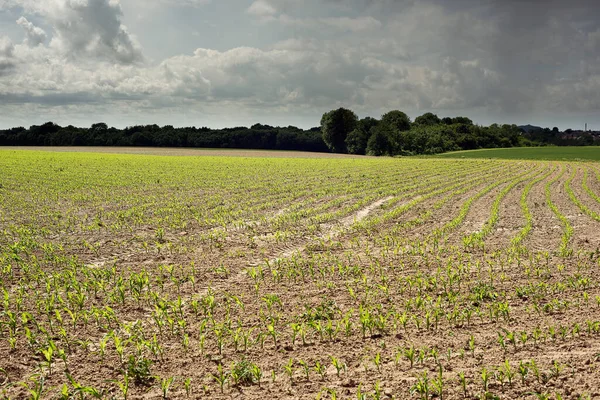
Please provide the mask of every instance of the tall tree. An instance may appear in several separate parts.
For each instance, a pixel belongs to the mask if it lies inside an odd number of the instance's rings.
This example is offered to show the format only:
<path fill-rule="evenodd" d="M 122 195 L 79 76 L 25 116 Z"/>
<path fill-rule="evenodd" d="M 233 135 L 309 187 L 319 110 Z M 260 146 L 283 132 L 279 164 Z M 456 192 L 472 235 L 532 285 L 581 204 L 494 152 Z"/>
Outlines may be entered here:
<path fill-rule="evenodd" d="M 346 139 L 346 144 L 348 153 L 353 154 L 366 154 L 366 149 L 368 141 L 371 135 L 371 131 L 379 122 L 376 118 L 367 117 L 360 120 L 354 130 L 350 132 Z"/>
<path fill-rule="evenodd" d="M 473 125 L 473 121 L 470 119 L 466 117 L 459 116 L 452 119 L 452 123 L 455 124 Z"/>
<path fill-rule="evenodd" d="M 347 151 L 346 144 L 346 139 L 349 133 L 355 129 L 357 124 L 358 118 L 356 114 L 348 109 L 340 108 L 323 114 L 321 121 L 321 129 L 324 143 L 334 152 L 339 153 L 344 153 Z"/>
<path fill-rule="evenodd" d="M 416 118 L 415 119 L 414 123 L 418 125 L 425 126 L 431 126 L 440 124 L 442 122 L 439 117 L 435 114 L 428 112 Z"/>
<path fill-rule="evenodd" d="M 390 111 L 382 116 L 381 121 L 386 124 L 400 132 L 408 131 L 411 127 L 411 123 L 410 119 L 404 112 L 396 110 L 392 110 L 394 111 Z"/>
<path fill-rule="evenodd" d="M 392 155 L 394 154 L 393 136 L 396 130 L 388 124 L 381 122 L 372 129 L 372 134 L 369 139 L 367 144 L 366 153 L 373 156 Z"/>

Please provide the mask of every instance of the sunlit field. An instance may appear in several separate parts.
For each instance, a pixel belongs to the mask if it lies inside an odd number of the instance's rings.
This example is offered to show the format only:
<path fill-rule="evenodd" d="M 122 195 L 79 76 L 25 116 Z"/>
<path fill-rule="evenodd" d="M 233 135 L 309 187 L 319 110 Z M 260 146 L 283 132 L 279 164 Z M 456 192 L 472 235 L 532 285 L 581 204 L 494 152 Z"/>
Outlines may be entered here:
<path fill-rule="evenodd" d="M 298 158 L 152 155 L 0 150 L 0 397 L 44 399 L 255 398 L 270 399 L 501 398 L 560 399 L 597 398 L 600 375 L 600 163 L 589 162 L 482 159 L 408 158 Z"/>
<path fill-rule="evenodd" d="M 498 149 L 490 149 L 472 150 L 452 152 L 438 155 L 435 157 L 448 158 L 487 158 L 510 159 L 545 160 L 568 161 L 600 161 L 600 146 L 576 147 L 560 146 L 562 147 L 551 146 L 547 147 L 525 147 Z"/>

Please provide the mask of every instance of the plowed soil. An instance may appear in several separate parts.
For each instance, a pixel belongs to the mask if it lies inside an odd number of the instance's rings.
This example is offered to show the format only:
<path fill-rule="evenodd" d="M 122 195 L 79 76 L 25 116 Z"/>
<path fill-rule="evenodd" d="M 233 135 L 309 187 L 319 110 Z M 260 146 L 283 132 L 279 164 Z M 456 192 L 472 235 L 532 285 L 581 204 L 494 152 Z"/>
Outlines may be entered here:
<path fill-rule="evenodd" d="M 583 173 L 588 170 L 587 189 L 600 197 L 600 167 L 593 163 L 516 161 L 351 159 L 327 160 L 294 159 L 228 158 L 165 157 L 0 150 L 0 278 L 3 302 L 0 311 L 0 397 L 27 398 L 40 391 L 40 398 L 167 398 L 330 399 L 439 398 L 600 398 L 600 202 L 584 188 Z M 515 178 L 530 171 L 500 199 L 496 221 L 490 222 L 494 201 Z M 527 184 L 552 170 L 552 174 L 533 185 L 523 204 L 521 198 Z M 492 228 L 475 243 L 465 240 L 488 224 Z M 529 222 L 531 229 L 518 245 L 512 241 Z M 177 155 L 198 155 L 197 150 L 177 150 Z M 122 152 L 154 154 L 151 150 L 127 149 Z M 483 193 L 490 184 L 502 181 L 499 185 Z"/>

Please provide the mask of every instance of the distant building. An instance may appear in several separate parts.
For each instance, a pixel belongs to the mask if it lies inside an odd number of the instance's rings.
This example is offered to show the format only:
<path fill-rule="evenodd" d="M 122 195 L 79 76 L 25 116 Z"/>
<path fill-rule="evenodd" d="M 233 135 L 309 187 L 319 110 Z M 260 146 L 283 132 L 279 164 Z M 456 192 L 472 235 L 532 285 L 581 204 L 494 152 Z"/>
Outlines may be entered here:
<path fill-rule="evenodd" d="M 583 140 L 587 138 L 591 138 L 595 141 L 600 141 L 600 131 L 595 131 L 573 130 L 568 130 L 560 134 L 560 138 L 564 140 Z"/>

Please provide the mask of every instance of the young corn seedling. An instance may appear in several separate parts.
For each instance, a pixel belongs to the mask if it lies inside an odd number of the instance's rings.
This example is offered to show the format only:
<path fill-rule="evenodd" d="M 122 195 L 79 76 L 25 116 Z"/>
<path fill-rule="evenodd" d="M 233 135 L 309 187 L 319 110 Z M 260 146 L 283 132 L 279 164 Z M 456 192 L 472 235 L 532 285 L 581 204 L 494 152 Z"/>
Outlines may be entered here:
<path fill-rule="evenodd" d="M 416 352 L 414 346 L 409 347 L 411 348 L 406 348 L 404 351 L 404 355 L 408 360 L 410 363 L 410 369 L 414 368 L 413 367 L 416 355 Z"/>
<path fill-rule="evenodd" d="M 30 379 L 34 384 L 32 389 L 27 383 L 20 383 L 28 392 L 31 400 L 41 400 L 44 392 L 45 386 L 45 377 L 42 375 L 33 375 Z"/>
<path fill-rule="evenodd" d="M 250 367 L 250 372 L 252 377 L 252 381 L 258 383 L 259 387 L 261 387 L 261 382 L 263 375 L 263 373 L 261 369 L 258 365 L 252 363 Z"/>
<path fill-rule="evenodd" d="M 395 352 L 394 355 L 394 363 L 397 368 L 398 366 L 398 365 L 403 356 L 403 350 L 401 347 L 397 347 Z"/>
<path fill-rule="evenodd" d="M 46 349 L 40 349 L 41 352 L 44 358 L 45 363 L 48 368 L 48 374 L 51 375 L 52 373 L 52 366 L 54 350 L 52 346 L 50 346 Z"/>
<path fill-rule="evenodd" d="M 251 337 L 252 333 L 254 330 L 254 328 L 250 328 L 250 329 L 243 331 L 242 334 L 243 351 L 246 352 L 247 352 L 248 349 L 251 342 Z"/>
<path fill-rule="evenodd" d="M 521 343 L 522 346 L 525 346 L 528 340 L 528 333 L 526 331 L 522 331 L 520 334 L 519 339 Z"/>
<path fill-rule="evenodd" d="M 429 379 L 427 371 L 424 371 L 423 374 L 418 377 L 417 380 L 410 390 L 411 394 L 416 392 L 420 397 L 420 399 L 425 400 L 429 400 L 430 389 L 429 386 Z"/>
<path fill-rule="evenodd" d="M 505 340 L 506 339 L 502 332 L 498 332 L 498 338 L 497 340 L 500 345 L 506 354 L 507 348 Z"/>
<path fill-rule="evenodd" d="M 293 379 L 294 369 L 293 367 L 294 361 L 291 357 L 288 362 L 288 363 L 283 366 L 285 374 L 286 373 L 287 374 L 290 381 L 290 385 L 293 386 L 294 384 Z"/>
<path fill-rule="evenodd" d="M 123 364 L 124 360 L 124 347 L 123 343 L 121 339 L 118 335 L 114 334 L 113 337 L 115 347 L 115 351 L 118 353 L 120 363 Z"/>
<path fill-rule="evenodd" d="M 368 394 L 362 391 L 362 384 L 359 384 L 359 385 L 357 388 L 356 396 L 357 400 L 367 400 L 368 398 Z"/>
<path fill-rule="evenodd" d="M 537 345 L 541 338 L 546 336 L 542 336 L 542 330 L 538 327 L 536 327 L 532 333 L 532 337 L 534 341 L 534 346 L 538 347 L 537 346 Z M 544 340 L 545 342 L 545 339 Z"/>
<path fill-rule="evenodd" d="M 382 363 L 381 354 L 378 352 L 377 352 L 373 359 L 373 361 L 377 369 L 378 373 L 381 373 L 381 361 Z"/>
<path fill-rule="evenodd" d="M 60 394 L 58 398 L 60 400 L 68 400 L 72 398 L 69 388 L 67 385 L 68 384 L 63 384 L 61 388 Z"/>
<path fill-rule="evenodd" d="M 222 327 L 215 327 L 213 331 L 214 334 L 216 338 L 217 346 L 219 353 L 219 355 L 222 355 L 225 344 L 226 337 L 225 336 L 226 332 L 224 326 L 220 326 Z"/>
<path fill-rule="evenodd" d="M 167 399 L 169 389 L 170 389 L 175 379 L 174 375 L 170 377 L 161 379 L 161 385 L 162 397 L 163 399 Z"/>
<path fill-rule="evenodd" d="M 307 381 L 310 381 L 310 375 L 309 377 L 310 369 L 310 368 L 307 362 L 303 360 L 298 360 L 298 362 L 301 366 L 304 373 Z"/>
<path fill-rule="evenodd" d="M 291 323 L 290 326 L 292 329 L 292 345 L 295 345 L 295 342 L 297 337 L 299 333 L 301 328 L 301 324 L 297 323 Z"/>
<path fill-rule="evenodd" d="M 417 356 L 417 360 L 422 366 L 425 362 L 427 353 L 426 348 L 421 348 L 418 351 Z"/>
<path fill-rule="evenodd" d="M 562 365 L 555 360 L 552 362 L 551 372 L 554 378 L 558 378 L 561 372 L 564 368 L 566 366 Z"/>
<path fill-rule="evenodd" d="M 452 348 L 448 348 L 447 351 L 446 355 L 446 359 L 449 363 L 450 359 L 451 361 L 453 349 Z"/>
<path fill-rule="evenodd" d="M 333 365 L 336 370 L 336 372 L 339 379 L 340 375 L 341 370 L 342 371 L 346 371 L 346 364 L 341 361 L 338 359 L 332 356 L 330 356 Z"/>
<path fill-rule="evenodd" d="M 579 324 L 577 322 L 572 328 L 572 335 L 573 337 L 578 336 L 581 330 L 581 328 Z"/>
<path fill-rule="evenodd" d="M 515 332 L 507 332 L 506 334 L 506 338 L 509 343 L 513 345 L 514 350 L 516 353 L 517 347 L 517 338 Z"/>
<path fill-rule="evenodd" d="M 114 380 L 114 381 L 118 386 L 120 390 L 124 400 L 127 400 L 129 392 L 130 386 L 129 374 L 125 373 L 122 381 L 120 380 Z"/>
<path fill-rule="evenodd" d="M 433 348 L 429 350 L 429 356 L 434 362 L 434 364 L 438 364 L 438 359 L 439 355 L 437 349 Z"/>
<path fill-rule="evenodd" d="M 467 381 L 464 372 L 459 372 L 458 375 L 458 379 L 460 384 L 463 391 L 463 394 L 466 399 L 467 395 Z"/>
<path fill-rule="evenodd" d="M 106 347 L 110 338 L 108 335 L 105 335 L 100 341 L 98 345 L 98 350 L 102 361 L 104 361 L 104 359 L 106 352 Z"/>
<path fill-rule="evenodd" d="M 323 330 L 327 333 L 327 337 L 328 335 L 330 341 L 334 341 L 335 337 L 336 338 L 338 331 L 338 329 L 334 328 L 331 320 L 328 320 L 326 324 L 324 325 Z"/>
<path fill-rule="evenodd" d="M 505 360 L 505 361 L 501 368 L 502 372 L 506 378 L 510 386 L 512 386 L 512 382 L 515 375 L 515 373 L 512 369 L 510 364 L 508 360 Z"/>
<path fill-rule="evenodd" d="M 526 362 L 520 361 L 518 371 L 521 377 L 521 383 L 524 385 L 529 372 L 528 364 Z"/>
<path fill-rule="evenodd" d="M 338 399 L 336 390 L 332 388 L 326 388 L 321 391 L 322 392 L 324 392 L 330 395 L 330 400 L 336 400 Z M 320 398 L 320 393 L 319 396 Z"/>
<path fill-rule="evenodd" d="M 220 388 L 221 393 L 224 393 L 224 387 L 228 380 L 229 373 L 228 375 L 228 373 L 224 371 L 223 367 L 220 363 L 217 367 L 217 373 L 215 374 L 211 374 L 212 378 L 217 382 Z"/>
<path fill-rule="evenodd" d="M 538 381 L 539 382 L 541 383 L 542 379 L 542 374 L 538 367 L 536 362 L 532 359 L 528 364 L 533 374 Z"/>
<path fill-rule="evenodd" d="M 321 376 L 321 380 L 325 380 L 326 372 L 326 366 L 318 361 L 315 362 L 315 366 L 314 368 L 317 373 Z"/>
<path fill-rule="evenodd" d="M 191 382 L 193 381 L 189 377 L 184 380 L 184 386 L 186 394 L 186 398 L 187 396 L 189 398 L 192 392 Z"/>
<path fill-rule="evenodd" d="M 373 391 L 372 398 L 375 400 L 379 400 L 382 398 L 383 390 L 382 390 L 380 381 L 377 381 L 374 386 Z"/>
<path fill-rule="evenodd" d="M 432 384 L 436 390 L 438 397 L 442 400 L 444 399 L 443 393 L 444 391 L 443 370 L 442 364 L 438 364 L 438 373 L 437 377 L 433 380 Z"/>
<path fill-rule="evenodd" d="M 353 327 L 353 323 L 351 319 L 352 315 L 352 311 L 349 311 L 344 317 L 341 322 L 342 324 L 343 330 L 346 336 L 346 337 L 350 337 L 352 335 Z"/>
<path fill-rule="evenodd" d="M 75 380 L 72 375 L 65 371 L 65 373 L 73 389 L 72 397 L 69 392 L 68 387 L 64 384 L 62 389 L 61 394 L 64 398 L 66 392 L 67 396 L 66 399 L 69 399 L 75 397 L 75 395 L 79 395 L 79 399 L 82 400 L 84 399 L 86 394 L 90 394 L 93 398 L 100 399 L 104 398 L 104 389 L 100 391 L 94 388 L 89 386 L 85 386 Z"/>
<path fill-rule="evenodd" d="M 480 375 L 482 380 L 484 392 L 488 392 L 489 380 L 491 376 L 490 372 L 484 367 L 483 367 Z"/>
<path fill-rule="evenodd" d="M 468 343 L 469 350 L 471 351 L 472 357 L 475 357 L 475 340 L 473 335 L 470 335 L 470 337 Z"/>
<path fill-rule="evenodd" d="M 272 338 L 274 343 L 274 347 L 277 348 L 277 339 L 278 333 L 276 330 L 275 326 L 271 324 L 270 323 L 267 327 L 267 331 L 268 335 Z"/>

